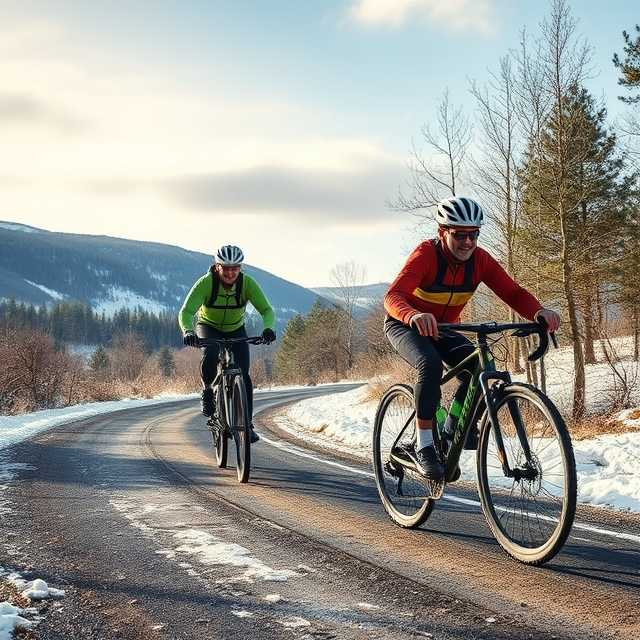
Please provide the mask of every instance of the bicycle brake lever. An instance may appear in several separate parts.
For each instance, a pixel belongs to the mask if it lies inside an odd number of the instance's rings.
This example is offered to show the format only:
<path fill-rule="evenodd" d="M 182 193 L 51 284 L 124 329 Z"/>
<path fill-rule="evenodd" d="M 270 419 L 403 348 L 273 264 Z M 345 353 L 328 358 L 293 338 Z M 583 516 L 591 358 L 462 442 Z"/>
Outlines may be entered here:
<path fill-rule="evenodd" d="M 548 349 L 549 339 L 549 334 L 545 331 L 538 333 L 539 339 L 539 343 L 537 348 L 529 355 L 527 359 L 532 362 L 537 360 L 541 358 L 545 354 Z"/>
<path fill-rule="evenodd" d="M 558 348 L 558 344 L 555 332 L 552 332 L 549 334 L 553 345 L 556 349 Z"/>

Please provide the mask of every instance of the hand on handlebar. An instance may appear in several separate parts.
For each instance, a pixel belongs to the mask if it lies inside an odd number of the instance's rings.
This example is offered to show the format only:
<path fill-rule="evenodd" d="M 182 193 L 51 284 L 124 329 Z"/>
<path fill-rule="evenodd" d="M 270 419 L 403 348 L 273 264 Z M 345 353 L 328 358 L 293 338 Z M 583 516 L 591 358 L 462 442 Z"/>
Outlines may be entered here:
<path fill-rule="evenodd" d="M 265 328 L 262 333 L 261 336 L 263 343 L 268 344 L 274 342 L 276 338 L 276 334 L 273 330 L 269 328 Z"/>
<path fill-rule="evenodd" d="M 190 347 L 197 347 L 199 346 L 198 342 L 198 338 L 194 332 L 186 332 L 183 337 L 183 345 Z"/>
<path fill-rule="evenodd" d="M 418 331 L 419 334 L 423 336 L 429 336 L 435 338 L 439 338 L 438 324 L 434 315 L 430 313 L 417 313 L 411 317 L 409 324 Z"/>
<path fill-rule="evenodd" d="M 535 320 L 538 322 L 547 326 L 547 332 L 552 333 L 556 331 L 559 327 L 561 322 L 560 316 L 555 311 L 548 309 L 542 309 L 535 314 Z"/>

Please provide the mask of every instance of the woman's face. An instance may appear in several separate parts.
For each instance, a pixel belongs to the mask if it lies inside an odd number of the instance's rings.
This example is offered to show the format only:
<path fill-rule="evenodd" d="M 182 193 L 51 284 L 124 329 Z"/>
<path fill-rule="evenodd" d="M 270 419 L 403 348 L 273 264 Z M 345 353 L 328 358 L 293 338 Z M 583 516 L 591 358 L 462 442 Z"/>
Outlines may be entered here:
<path fill-rule="evenodd" d="M 220 280 L 225 284 L 229 286 L 233 285 L 237 278 L 241 270 L 241 265 L 218 265 L 218 271 L 220 276 Z"/>

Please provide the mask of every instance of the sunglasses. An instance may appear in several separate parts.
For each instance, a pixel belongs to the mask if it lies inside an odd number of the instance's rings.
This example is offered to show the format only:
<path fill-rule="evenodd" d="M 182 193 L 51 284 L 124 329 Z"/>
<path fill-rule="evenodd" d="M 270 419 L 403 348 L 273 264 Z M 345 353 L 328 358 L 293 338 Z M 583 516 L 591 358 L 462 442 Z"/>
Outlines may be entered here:
<path fill-rule="evenodd" d="M 479 236 L 480 230 L 476 230 L 467 232 L 459 231 L 454 231 L 449 228 L 449 232 L 457 242 L 462 242 L 468 239 L 475 242 Z"/>

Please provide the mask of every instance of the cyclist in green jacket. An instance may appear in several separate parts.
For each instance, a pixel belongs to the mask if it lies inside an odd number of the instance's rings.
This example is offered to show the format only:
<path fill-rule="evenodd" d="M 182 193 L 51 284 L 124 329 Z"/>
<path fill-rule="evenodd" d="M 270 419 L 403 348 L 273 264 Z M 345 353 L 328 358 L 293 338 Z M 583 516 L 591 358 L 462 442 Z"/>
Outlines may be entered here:
<path fill-rule="evenodd" d="M 244 255 L 238 246 L 226 245 L 219 248 L 214 256 L 215 262 L 207 273 L 193 285 L 180 310 L 178 319 L 183 335 L 183 343 L 187 346 L 198 347 L 198 337 L 214 339 L 247 337 L 244 319 L 246 306 L 249 302 L 263 318 L 262 340 L 267 344 L 275 340 L 275 314 L 259 285 L 248 275 L 241 272 Z M 214 347 L 203 347 L 200 368 L 203 387 L 201 398 L 202 413 L 207 416 L 213 415 L 215 408 L 212 384 L 216 376 L 218 350 Z M 249 415 L 253 416 L 253 385 L 249 374 L 250 360 L 249 345 L 245 342 L 238 342 L 232 348 L 235 363 L 242 369 L 247 392 Z M 260 438 L 252 429 L 252 443 Z"/>

